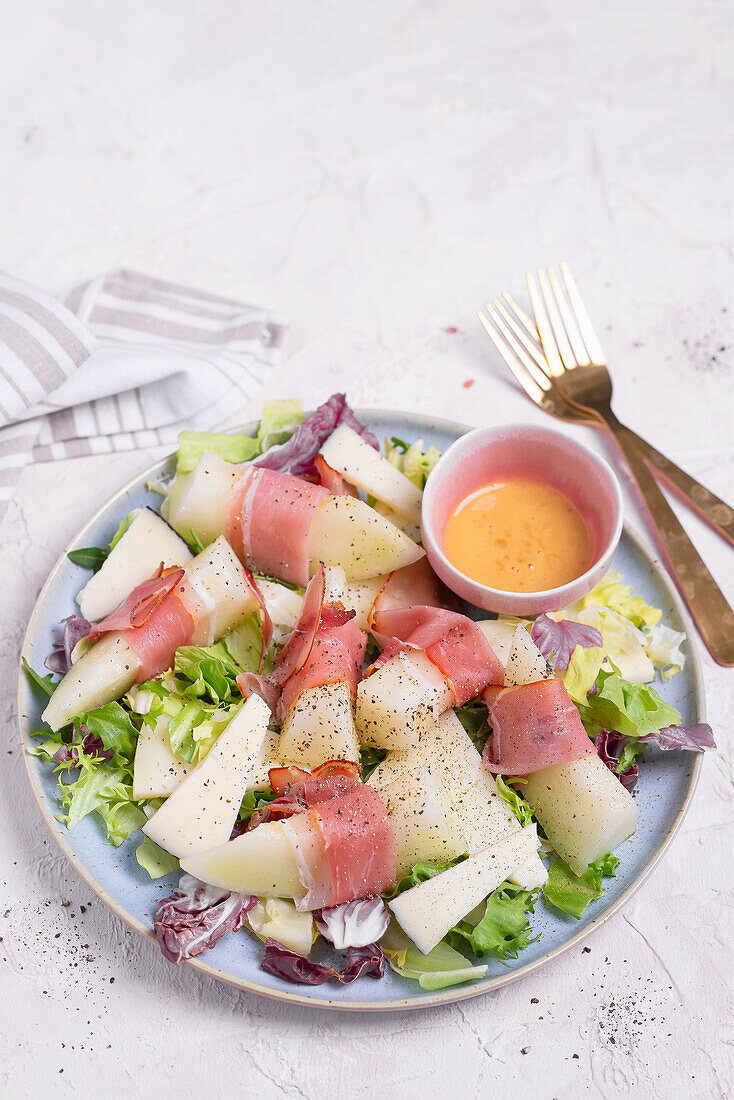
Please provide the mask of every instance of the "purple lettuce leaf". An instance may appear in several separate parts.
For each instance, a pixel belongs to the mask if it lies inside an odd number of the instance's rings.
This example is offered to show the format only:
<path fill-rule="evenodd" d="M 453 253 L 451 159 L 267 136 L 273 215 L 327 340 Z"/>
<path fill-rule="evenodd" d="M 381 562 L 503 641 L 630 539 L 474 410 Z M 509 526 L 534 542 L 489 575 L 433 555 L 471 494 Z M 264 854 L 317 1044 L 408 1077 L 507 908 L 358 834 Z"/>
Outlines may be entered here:
<path fill-rule="evenodd" d="M 375 943 L 357 948 L 351 947 L 347 950 L 345 964 L 341 970 L 314 962 L 286 948 L 272 940 L 268 939 L 261 967 L 267 972 L 294 984 L 319 985 L 331 980 L 336 980 L 343 984 L 349 984 L 363 976 L 378 978 L 384 976 L 385 960 L 381 948 Z"/>
<path fill-rule="evenodd" d="M 603 729 L 594 742 L 597 753 L 604 764 L 613 772 L 628 791 L 632 791 L 636 785 L 639 777 L 639 767 L 635 762 L 619 774 L 617 769 L 626 745 L 631 739 L 620 733 Z"/>
<path fill-rule="evenodd" d="M 111 759 L 115 754 L 115 749 L 106 749 L 100 736 L 89 731 L 85 724 L 79 726 L 79 732 L 75 732 L 71 743 L 62 745 L 53 755 L 54 760 L 59 764 L 77 763 L 80 753 L 89 758 L 98 759 Z"/>
<path fill-rule="evenodd" d="M 71 655 L 77 643 L 89 633 L 92 625 L 85 619 L 76 615 L 72 615 L 63 620 L 63 635 L 62 642 L 54 648 L 45 661 L 45 666 L 52 672 L 63 676 L 71 669 Z"/>
<path fill-rule="evenodd" d="M 316 474 L 314 460 L 326 440 L 340 423 L 349 426 L 371 446 L 379 451 L 379 444 L 376 438 L 365 426 L 360 423 L 347 403 L 345 395 L 337 393 L 333 395 L 310 416 L 299 425 L 286 443 L 271 448 L 253 464 L 261 467 L 298 476 Z"/>
<path fill-rule="evenodd" d="M 387 930 L 390 920 L 388 911 L 380 896 L 369 899 L 352 901 L 336 906 L 319 910 L 313 914 L 319 932 L 340 951 L 351 947 L 363 948 L 380 940 Z"/>
<path fill-rule="evenodd" d="M 161 901 L 157 908 L 154 925 L 155 933 L 164 956 L 176 965 L 212 947 L 229 930 L 237 931 L 244 925 L 247 912 L 257 904 L 257 898 L 230 892 L 206 885 L 190 875 L 183 874 L 178 887 L 171 896 Z"/>
<path fill-rule="evenodd" d="M 662 750 L 686 750 L 702 752 L 708 749 L 717 749 L 712 728 L 707 722 L 689 726 L 670 726 L 662 728 L 656 733 L 649 734 L 641 738 L 640 741 L 656 743 Z"/>
<path fill-rule="evenodd" d="M 545 614 L 541 614 L 536 618 L 531 629 L 531 638 L 550 665 L 552 671 L 567 670 L 574 650 L 579 645 L 585 648 L 602 647 L 603 643 L 602 635 L 596 628 L 568 620 L 555 621 Z"/>

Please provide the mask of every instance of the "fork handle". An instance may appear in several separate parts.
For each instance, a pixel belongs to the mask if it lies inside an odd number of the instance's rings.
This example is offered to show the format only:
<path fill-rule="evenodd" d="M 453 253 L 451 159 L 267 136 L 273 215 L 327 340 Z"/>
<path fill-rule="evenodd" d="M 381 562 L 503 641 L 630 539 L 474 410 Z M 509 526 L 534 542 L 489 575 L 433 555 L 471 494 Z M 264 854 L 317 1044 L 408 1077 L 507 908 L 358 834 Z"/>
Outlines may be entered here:
<path fill-rule="evenodd" d="M 658 535 L 666 565 L 677 584 L 706 645 L 715 661 L 724 666 L 734 666 L 734 613 L 664 496 L 638 449 L 637 437 L 616 419 L 610 408 L 601 413 L 625 458 L 636 481 L 646 508 Z"/>
<path fill-rule="evenodd" d="M 734 509 L 722 500 L 630 429 L 625 430 L 644 457 L 664 479 L 671 489 L 706 522 L 734 547 Z"/>

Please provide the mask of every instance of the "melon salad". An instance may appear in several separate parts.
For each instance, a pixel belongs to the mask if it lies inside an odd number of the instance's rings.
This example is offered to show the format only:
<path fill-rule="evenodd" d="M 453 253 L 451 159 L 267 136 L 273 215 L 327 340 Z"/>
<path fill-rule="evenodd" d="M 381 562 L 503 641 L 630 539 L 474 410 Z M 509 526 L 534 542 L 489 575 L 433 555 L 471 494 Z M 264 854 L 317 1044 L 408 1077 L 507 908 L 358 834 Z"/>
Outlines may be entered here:
<path fill-rule="evenodd" d="M 173 479 L 161 487 L 161 512 L 145 507 L 126 516 L 108 546 L 77 549 L 68 556 L 81 569 L 77 611 L 65 619 L 46 675 L 25 665 L 35 689 L 47 697 L 32 749 L 59 772 L 59 805 L 68 828 L 93 813 L 110 843 L 133 845 L 141 873 L 178 880 L 155 914 L 155 932 L 166 957 L 177 964 L 211 948 L 226 933 L 244 929 L 264 943 L 262 967 L 283 980 L 310 984 L 382 977 L 389 968 L 431 990 L 482 978 L 491 958 L 514 959 L 536 939 L 532 917 L 538 903 L 577 918 L 602 894 L 638 824 L 634 790 L 645 745 L 700 750 L 714 745 L 709 726 L 682 727 L 680 716 L 651 685 L 681 670 L 683 636 L 661 623 L 661 614 L 611 573 L 576 605 L 532 620 L 503 617 L 473 621 L 432 573 L 419 541 L 422 490 L 439 453 L 421 441 L 385 440 L 385 451 L 338 394 L 307 418 L 293 401 L 268 403 L 257 435 L 182 433 Z"/>

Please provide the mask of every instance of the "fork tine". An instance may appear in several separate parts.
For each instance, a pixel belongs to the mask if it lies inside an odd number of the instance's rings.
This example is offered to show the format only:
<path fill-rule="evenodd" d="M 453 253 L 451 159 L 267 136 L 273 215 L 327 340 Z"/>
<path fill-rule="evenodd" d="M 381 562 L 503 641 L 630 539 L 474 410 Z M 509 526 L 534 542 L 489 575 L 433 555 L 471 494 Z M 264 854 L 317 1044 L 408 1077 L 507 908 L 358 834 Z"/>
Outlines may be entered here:
<path fill-rule="evenodd" d="M 528 288 L 537 328 L 545 355 L 550 375 L 554 377 L 560 376 L 565 370 L 559 354 L 557 345 L 534 276 L 530 272 L 526 277 Z"/>
<path fill-rule="evenodd" d="M 514 299 L 508 292 L 504 291 L 503 296 L 527 330 L 532 339 L 536 340 L 540 339 L 537 327 L 530 317 Z"/>
<path fill-rule="evenodd" d="M 545 271 L 539 267 L 537 274 L 540 287 L 558 348 L 561 360 L 566 369 L 572 369 L 577 365 L 572 349 L 567 337 L 555 300 L 548 283 Z"/>
<path fill-rule="evenodd" d="M 556 302 L 559 310 L 578 366 L 586 366 L 590 365 L 590 359 L 572 312 L 568 305 L 562 289 L 553 269 L 549 266 L 547 270 L 548 277 L 555 296 Z"/>
<path fill-rule="evenodd" d="M 550 389 L 552 384 L 547 374 L 547 363 L 539 355 L 535 361 L 529 357 L 523 348 L 515 338 L 494 307 L 488 304 L 486 308 L 495 325 L 522 365 L 534 380 L 536 384 L 546 391 Z"/>
<path fill-rule="evenodd" d="M 592 363 L 601 366 L 606 365 L 606 359 L 573 277 L 567 265 L 562 262 L 560 266 L 561 271 L 575 316 Z"/>
<path fill-rule="evenodd" d="M 544 390 L 536 383 L 510 348 L 495 332 L 491 324 L 480 309 L 478 317 L 507 365 L 528 396 L 535 404 L 540 405 L 544 395 Z"/>
<path fill-rule="evenodd" d="M 531 339 L 524 330 L 518 324 L 497 297 L 492 304 L 497 313 L 501 316 L 531 357 L 545 374 L 547 370 L 547 364 L 537 338 L 537 329 L 535 339 Z M 486 309 L 490 309 L 489 303 Z"/>

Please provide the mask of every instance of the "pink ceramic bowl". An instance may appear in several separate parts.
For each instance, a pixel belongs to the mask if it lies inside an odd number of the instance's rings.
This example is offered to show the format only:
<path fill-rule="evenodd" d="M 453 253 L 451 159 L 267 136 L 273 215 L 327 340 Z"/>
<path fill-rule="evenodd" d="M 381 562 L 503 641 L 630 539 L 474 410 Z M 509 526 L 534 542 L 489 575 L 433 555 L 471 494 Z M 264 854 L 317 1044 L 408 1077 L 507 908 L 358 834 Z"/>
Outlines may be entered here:
<path fill-rule="evenodd" d="M 620 538 L 623 522 L 623 506 L 620 486 L 608 463 L 577 443 L 552 430 L 529 425 L 507 425 L 474 429 L 452 444 L 437 463 L 428 480 L 423 498 L 421 527 L 423 544 L 432 567 L 448 587 L 466 601 L 484 609 L 500 613 L 527 616 L 558 609 L 585 595 L 609 569 Z M 492 588 L 467 577 L 448 560 L 443 551 L 443 532 L 449 515 L 455 506 L 469 494 L 503 475 L 536 478 L 561 491 L 577 508 L 586 522 L 591 544 L 591 565 L 584 574 L 563 586 L 539 592 L 513 593 Z"/>

